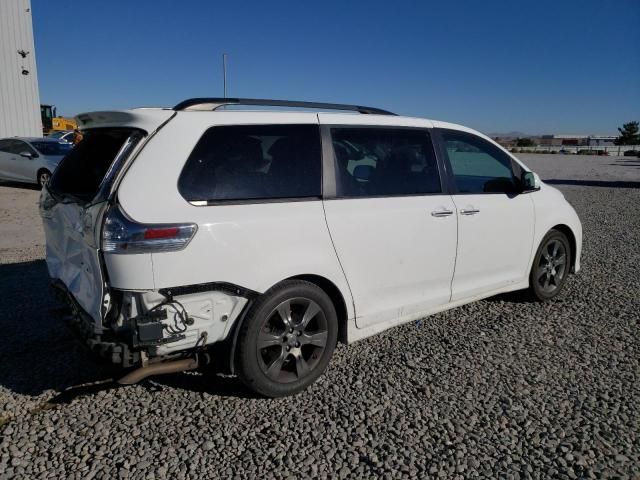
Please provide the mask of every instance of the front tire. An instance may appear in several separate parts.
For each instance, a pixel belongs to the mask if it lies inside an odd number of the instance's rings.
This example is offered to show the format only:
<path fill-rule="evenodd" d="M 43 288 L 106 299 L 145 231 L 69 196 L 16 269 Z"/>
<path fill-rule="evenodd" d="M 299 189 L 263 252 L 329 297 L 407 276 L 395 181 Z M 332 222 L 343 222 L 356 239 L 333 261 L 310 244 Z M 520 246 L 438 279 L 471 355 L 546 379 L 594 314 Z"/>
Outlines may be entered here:
<path fill-rule="evenodd" d="M 561 232 L 557 230 L 551 230 L 543 239 L 535 255 L 530 275 L 530 284 L 529 291 L 534 300 L 539 301 L 546 301 L 556 297 L 563 289 L 570 270 L 572 255 L 570 244 L 566 236 Z"/>
<path fill-rule="evenodd" d="M 240 380 L 249 388 L 267 397 L 278 397 L 292 395 L 304 389 L 316 380 L 326 369 L 336 345 L 338 328 L 337 314 L 331 300 L 323 290 L 313 283 L 299 280 L 287 280 L 274 287 L 257 299 L 240 328 L 238 340 L 237 369 Z"/>

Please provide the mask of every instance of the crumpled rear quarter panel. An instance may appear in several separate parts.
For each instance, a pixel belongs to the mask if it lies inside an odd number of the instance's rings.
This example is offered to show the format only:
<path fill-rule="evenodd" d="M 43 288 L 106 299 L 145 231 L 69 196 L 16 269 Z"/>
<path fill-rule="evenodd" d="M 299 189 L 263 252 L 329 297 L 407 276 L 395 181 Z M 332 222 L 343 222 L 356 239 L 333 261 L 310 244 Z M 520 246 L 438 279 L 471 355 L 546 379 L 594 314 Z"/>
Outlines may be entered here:
<path fill-rule="evenodd" d="M 83 233 L 83 227 L 87 220 L 79 207 L 68 204 L 57 204 L 52 208 L 49 218 L 43 218 L 46 241 L 46 257 L 47 265 L 51 278 L 61 280 L 80 305 L 96 322 L 96 330 L 101 329 L 102 313 L 102 297 L 103 291 L 102 274 L 99 257 L 98 250 L 90 246 L 85 239 Z"/>

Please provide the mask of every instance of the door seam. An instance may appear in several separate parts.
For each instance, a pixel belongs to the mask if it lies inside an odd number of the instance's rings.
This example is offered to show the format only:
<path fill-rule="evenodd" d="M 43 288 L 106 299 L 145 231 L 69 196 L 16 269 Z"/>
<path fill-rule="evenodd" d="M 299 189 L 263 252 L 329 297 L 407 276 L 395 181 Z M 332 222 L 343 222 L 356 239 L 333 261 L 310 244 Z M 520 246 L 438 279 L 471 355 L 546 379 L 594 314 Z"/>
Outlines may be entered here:
<path fill-rule="evenodd" d="M 456 221 L 456 245 L 453 270 L 452 276 L 450 282 L 450 294 L 449 303 L 452 302 L 453 294 L 453 286 L 456 273 L 457 263 L 457 259 L 459 250 L 460 222 L 460 217 L 458 211 L 458 207 L 454 199 L 454 195 L 449 195 L 450 198 L 453 204 L 455 209 Z"/>
<path fill-rule="evenodd" d="M 339 265 L 346 283 L 351 299 L 351 304 L 353 309 L 354 315 L 353 317 L 356 324 L 356 328 L 358 328 L 357 323 L 357 313 L 354 299 L 352 290 L 347 276 L 341 261 L 334 241 L 331 232 L 328 222 L 325 206 L 325 201 L 323 198 L 322 202 L 322 206 L 325 223 L 330 240 Z M 349 319 L 347 317 L 347 322 Z"/>

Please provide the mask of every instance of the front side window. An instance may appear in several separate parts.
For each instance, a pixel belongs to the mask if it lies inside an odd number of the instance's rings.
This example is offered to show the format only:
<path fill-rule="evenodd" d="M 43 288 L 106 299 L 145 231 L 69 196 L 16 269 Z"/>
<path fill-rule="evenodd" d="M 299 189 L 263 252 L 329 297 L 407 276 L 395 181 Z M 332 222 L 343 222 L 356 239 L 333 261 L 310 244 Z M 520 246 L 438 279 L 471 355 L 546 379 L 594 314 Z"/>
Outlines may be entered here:
<path fill-rule="evenodd" d="M 36 152 L 25 142 L 18 140 L 12 140 L 8 151 L 17 155 L 24 153 L 29 153 L 35 156 Z"/>
<path fill-rule="evenodd" d="M 428 130 L 420 129 L 398 128 L 332 128 L 331 133 L 335 158 L 336 180 L 336 196 L 341 197 L 418 195 L 423 194 L 441 193 L 441 187 L 437 163 Z"/>
<path fill-rule="evenodd" d="M 462 132 L 450 132 L 444 131 L 442 135 L 451 167 L 458 193 L 514 193 L 518 191 L 516 178 L 514 175 L 512 161 L 509 156 L 496 147 L 480 137 Z"/>
<path fill-rule="evenodd" d="M 321 196 L 321 151 L 318 125 L 243 125 L 213 127 L 206 131 L 193 150 L 183 169 L 178 182 L 179 191 L 186 200 L 192 202 L 210 202 L 236 200 L 259 200 L 295 198 L 317 198 Z"/>

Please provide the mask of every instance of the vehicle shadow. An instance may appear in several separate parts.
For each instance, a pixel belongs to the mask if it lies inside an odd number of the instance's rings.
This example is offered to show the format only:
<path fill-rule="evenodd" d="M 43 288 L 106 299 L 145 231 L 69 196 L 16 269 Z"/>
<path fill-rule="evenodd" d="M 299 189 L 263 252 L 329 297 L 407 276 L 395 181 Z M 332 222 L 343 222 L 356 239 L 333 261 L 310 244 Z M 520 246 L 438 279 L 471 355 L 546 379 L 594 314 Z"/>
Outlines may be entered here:
<path fill-rule="evenodd" d="M 260 398 L 257 394 L 249 390 L 235 377 L 225 377 L 203 372 L 187 372 L 150 377 L 142 381 L 139 385 L 151 392 L 160 392 L 166 387 L 222 397 L 229 397 L 249 399 Z M 116 380 L 124 374 L 122 370 L 118 371 L 114 369 L 112 378 L 98 380 L 88 384 L 74 385 L 66 388 L 46 402 L 51 405 L 69 404 L 75 399 L 80 397 L 94 395 L 100 392 L 111 390 L 132 388 L 132 386 L 120 385 Z"/>
<path fill-rule="evenodd" d="M 261 398 L 258 394 L 248 389 L 241 383 L 237 377 L 219 375 L 212 372 L 205 371 L 191 373 L 164 375 L 149 378 L 149 385 L 160 385 L 172 388 L 181 389 L 201 393 L 205 393 L 222 397 L 229 397 L 249 399 Z"/>
<path fill-rule="evenodd" d="M 50 291 L 47 268 L 44 260 L 0 265 L 0 289 L 3 293 L 3 299 L 0 303 L 0 386 L 20 395 L 37 396 L 51 390 L 58 392 L 47 404 L 69 403 L 77 397 L 96 394 L 101 391 L 117 388 L 127 388 L 116 383 L 126 372 L 99 359 L 86 348 L 55 313 L 60 306 Z M 224 396 L 247 397 L 253 395 L 235 378 L 223 377 L 207 373 L 178 373 L 151 377 L 140 383 L 146 388 L 157 389 L 158 385 Z"/>
<path fill-rule="evenodd" d="M 18 188 L 28 190 L 32 190 L 39 191 L 40 189 L 39 185 L 35 184 L 16 182 L 12 181 L 0 180 L 0 187 L 5 187 Z"/>
<path fill-rule="evenodd" d="M 517 304 L 535 303 L 535 300 L 531 296 L 527 290 L 516 290 L 518 291 L 509 292 L 500 294 L 490 297 L 481 300 L 485 302 L 496 303 L 519 303 Z"/>
<path fill-rule="evenodd" d="M 543 181 L 548 184 L 555 185 L 582 186 L 588 186 L 612 188 L 640 188 L 640 182 L 636 181 L 610 181 L 588 180 L 560 179 L 547 179 Z"/>
<path fill-rule="evenodd" d="M 628 167 L 640 167 L 640 160 L 637 160 L 633 162 L 631 161 L 625 161 L 613 163 L 609 164 L 609 165 L 613 166 Z"/>
<path fill-rule="evenodd" d="M 41 260 L 0 265 L 0 289 L 3 293 L 3 300 L 0 304 L 1 331 L 0 342 L 0 385 L 18 394 L 36 396 L 48 390 L 62 390 L 72 385 L 104 379 L 108 372 L 94 361 L 60 320 L 54 318 L 51 312 L 57 305 L 48 287 L 48 275 L 45 262 Z"/>

